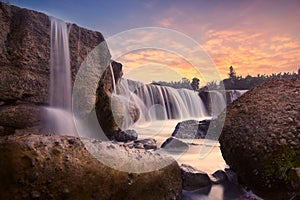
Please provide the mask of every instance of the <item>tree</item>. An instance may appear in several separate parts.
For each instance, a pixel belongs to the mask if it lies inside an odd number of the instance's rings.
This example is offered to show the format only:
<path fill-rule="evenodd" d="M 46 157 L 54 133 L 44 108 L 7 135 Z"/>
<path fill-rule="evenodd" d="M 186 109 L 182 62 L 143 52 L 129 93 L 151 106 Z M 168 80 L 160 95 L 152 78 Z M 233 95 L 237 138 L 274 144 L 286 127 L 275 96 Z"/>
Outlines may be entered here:
<path fill-rule="evenodd" d="M 198 91 L 199 89 L 200 80 L 197 78 L 195 77 L 192 79 L 191 86 L 192 87 L 194 91 Z"/>
<path fill-rule="evenodd" d="M 236 79 L 236 73 L 233 67 L 231 65 L 229 68 L 229 73 L 228 74 L 230 79 L 232 80 Z"/>

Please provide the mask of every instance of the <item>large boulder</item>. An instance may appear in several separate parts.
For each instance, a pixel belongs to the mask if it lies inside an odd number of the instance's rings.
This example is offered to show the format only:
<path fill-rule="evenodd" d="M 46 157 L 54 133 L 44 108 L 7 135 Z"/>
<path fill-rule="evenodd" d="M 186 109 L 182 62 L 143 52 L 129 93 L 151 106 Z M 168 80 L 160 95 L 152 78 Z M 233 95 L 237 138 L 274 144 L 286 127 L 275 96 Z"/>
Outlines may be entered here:
<path fill-rule="evenodd" d="M 33 127 L 42 126 L 42 122 L 35 119 L 40 119 L 42 106 L 48 106 L 48 89 L 50 77 L 50 20 L 48 16 L 42 13 L 26 9 L 21 8 L 1 2 L 0 3 L 0 96 L 0 134 L 12 134 L 16 131 L 26 130 L 30 129 L 36 133 L 40 130 Z M 68 23 L 69 31 L 69 39 L 70 55 L 72 75 L 72 82 L 74 82 L 76 74 L 81 64 L 91 50 L 104 40 L 102 33 L 85 29 L 73 24 Z M 97 79 L 97 83 L 99 79 L 97 74 L 93 74 Z M 14 124 L 7 122 L 9 118 Z"/>
<path fill-rule="evenodd" d="M 291 169 L 300 167 L 300 80 L 278 79 L 272 80 L 257 87 L 249 91 L 231 104 L 227 109 L 224 127 L 221 135 L 219 139 L 223 156 L 225 160 L 237 174 L 240 182 L 247 186 L 258 194 L 268 199 L 287 199 L 299 191 L 293 185 L 296 186 L 295 179 L 292 185 L 291 180 Z"/>
<path fill-rule="evenodd" d="M 129 150 L 117 144 L 84 139 L 81 140 L 77 138 L 68 136 L 54 136 L 24 135 L 22 136 L 6 136 L 0 137 L 0 199 L 106 199 L 181 199 L 181 180 L 180 169 L 176 161 L 169 157 L 164 156 L 141 150 Z M 152 171 L 144 173 L 129 173 L 125 164 L 121 171 L 111 168 L 99 161 L 87 151 L 88 145 L 94 145 L 97 152 L 97 157 L 102 159 L 107 157 L 112 162 L 117 165 L 122 165 L 123 160 L 129 162 L 131 167 L 139 166 L 160 165 L 163 161 L 170 160 L 170 164 Z M 113 157 L 123 156 L 118 159 Z"/>

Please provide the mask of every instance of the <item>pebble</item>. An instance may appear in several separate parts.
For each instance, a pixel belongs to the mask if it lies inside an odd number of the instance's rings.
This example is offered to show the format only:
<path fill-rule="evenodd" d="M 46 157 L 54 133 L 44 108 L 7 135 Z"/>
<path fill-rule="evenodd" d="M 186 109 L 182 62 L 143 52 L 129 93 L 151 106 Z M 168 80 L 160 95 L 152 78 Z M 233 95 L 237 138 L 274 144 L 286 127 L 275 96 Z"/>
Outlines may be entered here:
<path fill-rule="evenodd" d="M 63 191 L 64 195 L 65 194 L 69 193 L 69 189 L 68 188 L 64 188 Z"/>
<path fill-rule="evenodd" d="M 294 141 L 293 140 L 290 144 L 293 146 L 298 146 L 298 143 Z"/>
<path fill-rule="evenodd" d="M 291 117 L 288 117 L 288 121 L 291 123 L 295 122 L 293 121 L 295 120 Z"/>
<path fill-rule="evenodd" d="M 40 192 L 36 191 L 32 191 L 30 194 L 33 199 L 36 199 L 40 197 Z"/>
<path fill-rule="evenodd" d="M 286 145 L 287 143 L 286 139 L 282 138 L 283 139 L 279 139 L 281 140 L 279 141 L 281 145 Z"/>

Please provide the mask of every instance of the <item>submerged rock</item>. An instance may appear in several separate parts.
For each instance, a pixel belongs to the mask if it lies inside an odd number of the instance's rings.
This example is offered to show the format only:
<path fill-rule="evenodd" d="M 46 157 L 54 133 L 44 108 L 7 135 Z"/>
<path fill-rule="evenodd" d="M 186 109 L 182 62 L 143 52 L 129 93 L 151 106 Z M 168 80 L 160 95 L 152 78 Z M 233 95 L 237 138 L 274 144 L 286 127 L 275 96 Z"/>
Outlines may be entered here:
<path fill-rule="evenodd" d="M 219 140 L 222 153 L 225 160 L 237 174 L 239 181 L 264 198 L 271 199 L 288 199 L 297 192 L 291 185 L 291 175 L 289 172 L 292 168 L 296 168 L 300 167 L 300 140 L 298 136 L 300 129 L 298 125 L 300 122 L 300 80 L 276 79 L 267 82 L 251 90 L 232 103 L 227 109 L 225 122 L 222 133 Z"/>
<path fill-rule="evenodd" d="M 213 183 L 219 184 L 224 182 L 228 180 L 226 172 L 222 170 L 218 170 L 212 174 L 210 178 Z"/>
<path fill-rule="evenodd" d="M 184 190 L 194 190 L 202 188 L 209 186 L 211 186 L 211 182 L 209 177 L 207 173 L 200 171 L 196 169 L 189 165 L 183 164 L 180 167 L 181 171 L 182 181 L 182 186 Z"/>
<path fill-rule="evenodd" d="M 161 148 L 162 148 L 167 151 L 171 153 L 182 153 L 186 152 L 189 148 L 188 144 L 187 144 L 184 142 L 178 139 L 173 137 L 169 137 L 161 146 Z"/>
<path fill-rule="evenodd" d="M 205 138 L 207 132 L 210 124 L 210 120 L 196 121 L 198 120 L 185 120 L 187 121 L 179 122 L 176 126 L 174 132 L 173 131 L 172 136 L 177 138 L 184 139 L 196 139 Z"/>
<path fill-rule="evenodd" d="M 94 140 L 81 139 L 69 136 L 49 136 L 26 135 L 22 136 L 8 136 L 0 137 L 0 199 L 28 199 L 32 198 L 47 199 L 167 199 L 181 199 L 181 180 L 180 169 L 176 161 L 171 158 L 142 150 L 129 150 L 119 145 L 108 142 L 102 142 Z M 150 166 L 157 166 L 156 170 L 143 173 L 136 173 L 130 172 L 130 168 L 133 172 L 135 167 L 148 167 Z M 87 151 L 93 145 L 97 158 L 102 159 L 100 162 Z M 107 166 L 108 162 L 113 166 L 121 165 L 122 171 Z M 160 165 L 169 160 L 170 164 L 163 167 Z"/>

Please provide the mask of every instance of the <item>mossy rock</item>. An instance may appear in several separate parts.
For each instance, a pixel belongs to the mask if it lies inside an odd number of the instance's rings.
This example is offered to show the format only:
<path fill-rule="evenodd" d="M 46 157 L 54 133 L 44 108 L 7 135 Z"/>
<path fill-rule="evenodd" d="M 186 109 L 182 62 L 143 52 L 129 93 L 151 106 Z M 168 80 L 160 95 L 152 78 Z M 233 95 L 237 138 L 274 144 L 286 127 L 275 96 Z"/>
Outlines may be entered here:
<path fill-rule="evenodd" d="M 227 109 L 225 123 L 219 140 L 221 145 L 222 155 L 231 168 L 236 171 L 240 182 L 248 187 L 258 194 L 267 199 L 287 199 L 297 193 L 297 189 L 292 187 L 290 173 L 291 168 L 296 168 L 300 166 L 300 80 L 279 79 L 275 79 L 259 86 L 249 91 L 230 105 Z"/>

